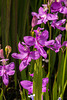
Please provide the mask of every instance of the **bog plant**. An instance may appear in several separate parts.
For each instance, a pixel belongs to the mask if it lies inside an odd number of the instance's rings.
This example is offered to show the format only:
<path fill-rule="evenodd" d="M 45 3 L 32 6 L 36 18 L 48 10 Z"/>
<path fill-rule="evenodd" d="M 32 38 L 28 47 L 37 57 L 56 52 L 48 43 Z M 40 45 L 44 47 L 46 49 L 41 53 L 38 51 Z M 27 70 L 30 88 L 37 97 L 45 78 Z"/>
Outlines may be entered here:
<path fill-rule="evenodd" d="M 31 23 L 32 28 L 31 29 L 31 36 L 24 36 L 23 39 L 24 41 L 18 43 L 18 49 L 19 53 L 12 53 L 11 56 L 16 59 L 19 59 L 19 71 L 22 72 L 26 69 L 28 72 L 24 74 L 24 75 L 30 72 L 29 80 L 26 79 L 22 80 L 18 79 L 19 81 L 18 81 L 20 92 L 21 98 L 22 100 L 26 100 L 30 98 L 33 100 L 63 100 L 63 96 L 65 91 L 65 89 L 67 85 L 67 77 L 65 78 L 66 69 L 67 61 L 67 29 L 66 25 L 67 17 L 67 4 L 66 0 L 62 0 L 56 1 L 57 0 L 53 1 L 51 0 L 47 3 L 49 4 L 42 4 L 42 8 L 41 6 L 38 10 L 38 13 L 34 12 L 32 12 L 32 16 L 33 16 Z M 11 47 L 10 46 L 6 46 L 5 50 L 6 56 L 6 60 L 3 54 L 3 49 L 0 50 L 0 58 L 1 58 L 0 62 L 2 62 L 2 64 L 0 66 L 0 76 L 2 76 L 3 83 L 7 86 L 5 87 L 9 86 L 9 76 L 14 74 L 16 70 L 14 70 L 14 66 L 15 66 L 14 62 L 12 62 L 9 64 L 7 64 L 8 58 L 11 51 Z M 59 57 L 59 60 L 57 65 L 56 63 L 57 68 L 57 72 L 54 73 L 56 73 L 53 79 L 53 86 L 52 86 L 51 81 L 51 75 L 53 70 L 54 65 L 53 64 L 55 63 L 56 54 L 55 53 L 57 53 Z M 46 71 L 44 71 L 43 65 L 42 63 L 44 60 L 46 63 L 48 59 L 48 70 L 46 75 Z M 49 29 L 47 28 L 46 30 L 46 28 L 48 24 Z M 61 82 L 60 83 L 60 78 L 62 78 Z M 54 54 L 54 56 L 52 56 L 52 54 L 53 52 Z M 52 31 L 52 30 L 55 32 L 54 34 Z M 54 61 L 54 62 L 51 62 L 51 60 Z M 52 91 L 51 90 L 51 85 L 52 87 Z M 53 66 L 52 68 L 51 70 L 51 65 L 52 67 Z M 60 31 L 60 32 L 58 31 L 59 29 Z M 42 61 L 42 57 L 43 59 L 43 61 Z M 63 34 L 64 31 L 64 36 Z M 61 13 L 61 17 L 60 15 Z M 52 63 L 52 65 L 50 64 Z M 22 77 L 24 77 L 23 75 Z M 26 90 L 28 91 L 25 91 Z"/>

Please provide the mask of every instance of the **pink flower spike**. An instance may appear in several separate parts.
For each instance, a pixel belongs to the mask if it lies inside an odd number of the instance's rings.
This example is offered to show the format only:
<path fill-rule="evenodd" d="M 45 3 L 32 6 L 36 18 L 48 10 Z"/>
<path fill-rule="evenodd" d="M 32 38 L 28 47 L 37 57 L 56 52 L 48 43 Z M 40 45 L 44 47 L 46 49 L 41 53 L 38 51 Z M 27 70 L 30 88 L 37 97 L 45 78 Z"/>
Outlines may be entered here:
<path fill-rule="evenodd" d="M 4 58 L 3 51 L 3 49 L 1 49 L 0 52 L 0 58 Z"/>

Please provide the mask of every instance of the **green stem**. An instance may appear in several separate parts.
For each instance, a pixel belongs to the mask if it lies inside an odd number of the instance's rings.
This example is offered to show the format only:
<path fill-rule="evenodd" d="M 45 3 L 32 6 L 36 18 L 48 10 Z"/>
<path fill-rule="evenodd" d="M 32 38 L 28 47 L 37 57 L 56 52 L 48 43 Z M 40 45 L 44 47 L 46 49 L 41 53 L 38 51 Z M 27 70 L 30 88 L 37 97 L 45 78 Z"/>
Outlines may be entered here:
<path fill-rule="evenodd" d="M 36 61 L 34 67 L 34 74 L 33 87 L 33 94 L 35 94 L 34 100 L 42 100 L 42 58 L 41 58 L 37 60 Z"/>

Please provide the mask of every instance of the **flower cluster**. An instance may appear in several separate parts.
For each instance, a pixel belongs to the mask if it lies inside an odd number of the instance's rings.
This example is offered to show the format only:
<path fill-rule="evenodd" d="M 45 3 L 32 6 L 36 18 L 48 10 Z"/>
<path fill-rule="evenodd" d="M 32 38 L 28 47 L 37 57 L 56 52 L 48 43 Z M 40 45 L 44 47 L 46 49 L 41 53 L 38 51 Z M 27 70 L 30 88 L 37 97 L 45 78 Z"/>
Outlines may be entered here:
<path fill-rule="evenodd" d="M 14 67 L 15 67 L 14 62 L 11 62 L 11 63 L 7 65 L 6 62 L 7 61 L 10 59 L 3 59 L 1 60 L 0 61 L 1 63 L 2 61 L 2 65 L 0 65 L 0 76 L 2 77 L 3 83 L 7 86 L 9 82 L 9 77 L 7 76 L 14 75 L 15 72 Z"/>
<path fill-rule="evenodd" d="M 12 57 L 16 59 L 21 59 L 21 62 L 19 66 L 19 70 L 22 71 L 23 70 L 30 64 L 31 60 L 31 59 L 36 60 L 41 56 L 42 56 L 46 59 L 47 58 L 47 54 L 45 50 L 44 51 L 44 47 L 50 48 L 52 50 L 56 52 L 59 52 L 59 49 L 63 47 L 64 46 L 66 46 L 67 48 L 67 41 L 64 41 L 62 45 L 61 44 L 61 40 L 62 34 L 60 34 L 54 39 L 56 40 L 51 39 L 53 40 L 48 40 L 49 36 L 49 32 L 46 30 L 43 31 L 44 28 L 42 28 L 38 27 L 37 30 L 34 30 L 36 37 L 29 36 L 25 36 L 24 38 L 24 42 L 20 43 L 20 41 L 18 45 L 18 49 L 20 53 L 21 54 L 15 53 L 14 54 L 13 52 Z M 30 47 L 33 46 L 34 46 L 35 50 L 36 51 L 30 51 Z"/>
<path fill-rule="evenodd" d="M 44 4 L 41 5 L 43 6 L 39 8 L 38 13 L 34 12 L 32 12 L 32 17 L 33 15 L 31 26 L 32 24 L 32 28 L 33 27 L 40 24 L 44 23 L 45 24 L 48 22 L 46 21 L 51 21 L 51 25 L 55 30 L 55 27 L 60 30 L 62 31 L 67 29 L 66 28 L 61 26 L 64 24 L 65 24 L 66 20 L 67 19 L 62 19 L 58 21 L 59 17 L 58 19 L 58 13 L 62 13 L 62 14 L 66 15 L 67 18 L 67 1 L 65 0 L 59 0 L 57 3 L 57 0 L 54 1 L 56 2 L 52 2 L 50 9 L 51 9 L 51 13 L 47 13 L 50 12 L 48 8 L 49 8 L 50 5 Z M 63 7 L 62 2 L 64 2 L 64 6 Z"/>
<path fill-rule="evenodd" d="M 48 42 L 48 39 L 49 35 L 47 30 L 42 31 L 42 32 L 40 31 L 44 29 L 39 27 L 38 27 L 37 30 L 34 30 L 36 37 L 35 38 L 31 36 L 25 36 L 24 38 L 24 42 L 20 43 L 19 41 L 18 47 L 18 51 L 19 49 L 20 54 L 14 53 L 13 52 L 12 57 L 17 59 L 21 59 L 22 62 L 20 63 L 19 70 L 21 71 L 27 67 L 28 64 L 29 66 L 29 62 L 31 61 L 31 59 L 35 60 L 39 58 L 41 56 L 42 56 L 46 59 L 47 58 L 47 54 L 43 47 L 48 47 L 54 44 L 54 40 L 49 40 Z M 33 46 L 35 46 L 33 47 L 37 50 L 35 51 L 30 51 L 30 47 Z"/>
<path fill-rule="evenodd" d="M 59 0 L 59 2 L 56 1 L 52 3 L 51 7 L 51 11 L 52 13 L 55 12 L 59 12 L 66 15 L 67 17 L 67 0 Z M 64 3 L 64 6 L 61 4 Z"/>
<path fill-rule="evenodd" d="M 28 90 L 28 94 L 32 94 L 33 92 L 33 82 L 26 80 L 21 81 L 20 83 L 23 88 Z M 42 81 L 42 92 L 46 92 L 46 86 L 49 80 L 48 78 L 43 78 Z M 49 89 L 48 90 L 49 92 Z"/>
<path fill-rule="evenodd" d="M 55 40 L 53 39 L 49 40 L 49 34 L 48 30 L 45 29 L 41 27 L 39 27 L 35 30 L 33 30 L 34 33 L 34 37 L 30 36 L 24 36 L 23 40 L 25 41 L 23 42 L 19 42 L 18 45 L 19 55 L 18 53 L 14 53 L 13 52 L 12 57 L 16 59 L 20 59 L 21 61 L 20 66 L 19 64 L 19 68 L 20 72 L 25 69 L 29 64 L 30 66 L 31 59 L 36 60 L 40 58 L 40 56 L 44 57 L 46 60 L 47 56 L 47 53 L 45 49 L 43 48 L 49 48 L 57 53 L 61 49 L 63 51 L 64 51 L 63 46 L 67 47 L 67 41 L 64 41 L 62 44 L 62 34 L 59 34 L 56 38 L 55 36 Z M 48 6 L 47 4 L 42 4 L 42 8 L 41 6 L 38 10 L 38 13 L 34 12 L 32 12 L 32 16 L 33 16 L 31 24 L 32 28 L 32 29 L 37 25 L 44 23 L 45 25 L 49 20 L 51 23 L 51 27 L 56 28 L 62 31 L 66 30 L 66 27 L 61 26 L 66 23 L 66 19 L 63 19 L 59 20 L 58 15 L 58 13 L 64 14 L 66 17 L 67 18 L 67 0 L 59 0 L 57 3 L 57 0 L 54 1 L 56 2 L 51 2 L 54 0 L 50 0 L 51 4 L 51 7 L 48 2 Z M 4 59 L 3 53 L 3 49 L 1 49 L 0 52 L 0 60 L 1 58 L 0 62 L 2 62 L 2 65 L 0 65 L 0 76 L 1 76 L 3 81 L 6 86 L 8 85 L 9 81 L 9 75 L 14 75 L 15 72 L 14 67 L 14 62 L 11 62 L 11 63 L 7 65 L 6 61 L 8 61 L 8 59 Z M 21 81 L 20 83 L 23 88 L 28 90 L 28 94 L 33 94 L 33 82 L 26 80 Z M 43 78 L 42 81 L 42 92 L 46 92 L 46 86 L 49 80 L 48 78 Z M 6 55 L 8 50 L 9 50 L 8 54 L 7 58 L 8 57 L 10 52 L 11 52 L 11 49 L 8 45 L 6 48 Z M 34 51 L 30 51 L 32 50 L 30 49 L 33 45 L 34 50 L 33 48 Z M 34 77 L 34 74 L 30 74 L 30 76 Z M 32 99 L 33 100 L 33 96 L 32 95 L 30 96 Z M 51 10 L 50 12 L 49 10 L 49 5 Z M 61 100 L 61 98 L 60 98 L 57 100 Z M 64 4 L 64 5 L 62 4 L 63 2 Z"/>
<path fill-rule="evenodd" d="M 31 96 L 27 96 L 30 98 L 33 100 L 34 100 L 35 93 L 34 95 L 33 93 L 33 82 L 26 80 L 22 81 L 20 83 L 23 88 L 28 90 L 28 94 Z M 42 92 L 46 92 L 46 85 L 48 84 L 49 80 L 48 78 L 43 78 L 42 81 Z M 32 76 L 33 78 L 34 74 L 33 72 L 32 74 L 29 75 Z M 43 94 L 42 96 L 42 100 L 43 100 Z M 32 93 L 33 95 L 31 95 Z M 49 92 L 49 89 L 48 90 Z"/>
<path fill-rule="evenodd" d="M 0 60 L 1 58 L 0 62 L 2 63 L 0 66 L 0 76 L 2 77 L 3 83 L 7 86 L 9 83 L 9 77 L 10 75 L 14 75 L 15 71 L 14 69 L 15 65 L 14 62 L 12 62 L 9 64 L 7 64 L 7 61 L 10 59 L 4 59 L 3 49 L 1 49 L 0 52 Z"/>

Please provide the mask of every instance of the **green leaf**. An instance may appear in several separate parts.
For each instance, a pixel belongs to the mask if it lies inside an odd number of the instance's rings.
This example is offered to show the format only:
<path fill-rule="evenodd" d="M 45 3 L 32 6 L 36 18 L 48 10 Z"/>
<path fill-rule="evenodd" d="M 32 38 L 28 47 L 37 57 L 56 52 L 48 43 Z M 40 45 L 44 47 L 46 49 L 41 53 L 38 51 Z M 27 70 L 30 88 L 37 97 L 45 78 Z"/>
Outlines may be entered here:
<path fill-rule="evenodd" d="M 41 59 L 36 60 L 34 67 L 34 73 L 33 86 L 33 94 L 35 94 L 34 100 L 41 100 L 42 98 L 42 58 L 39 58 Z"/>
<path fill-rule="evenodd" d="M 57 100 L 57 83 L 58 82 L 54 81 L 53 88 L 53 100 Z"/>
<path fill-rule="evenodd" d="M 3 100 L 3 90 L 1 90 L 0 99 L 1 100 Z"/>

